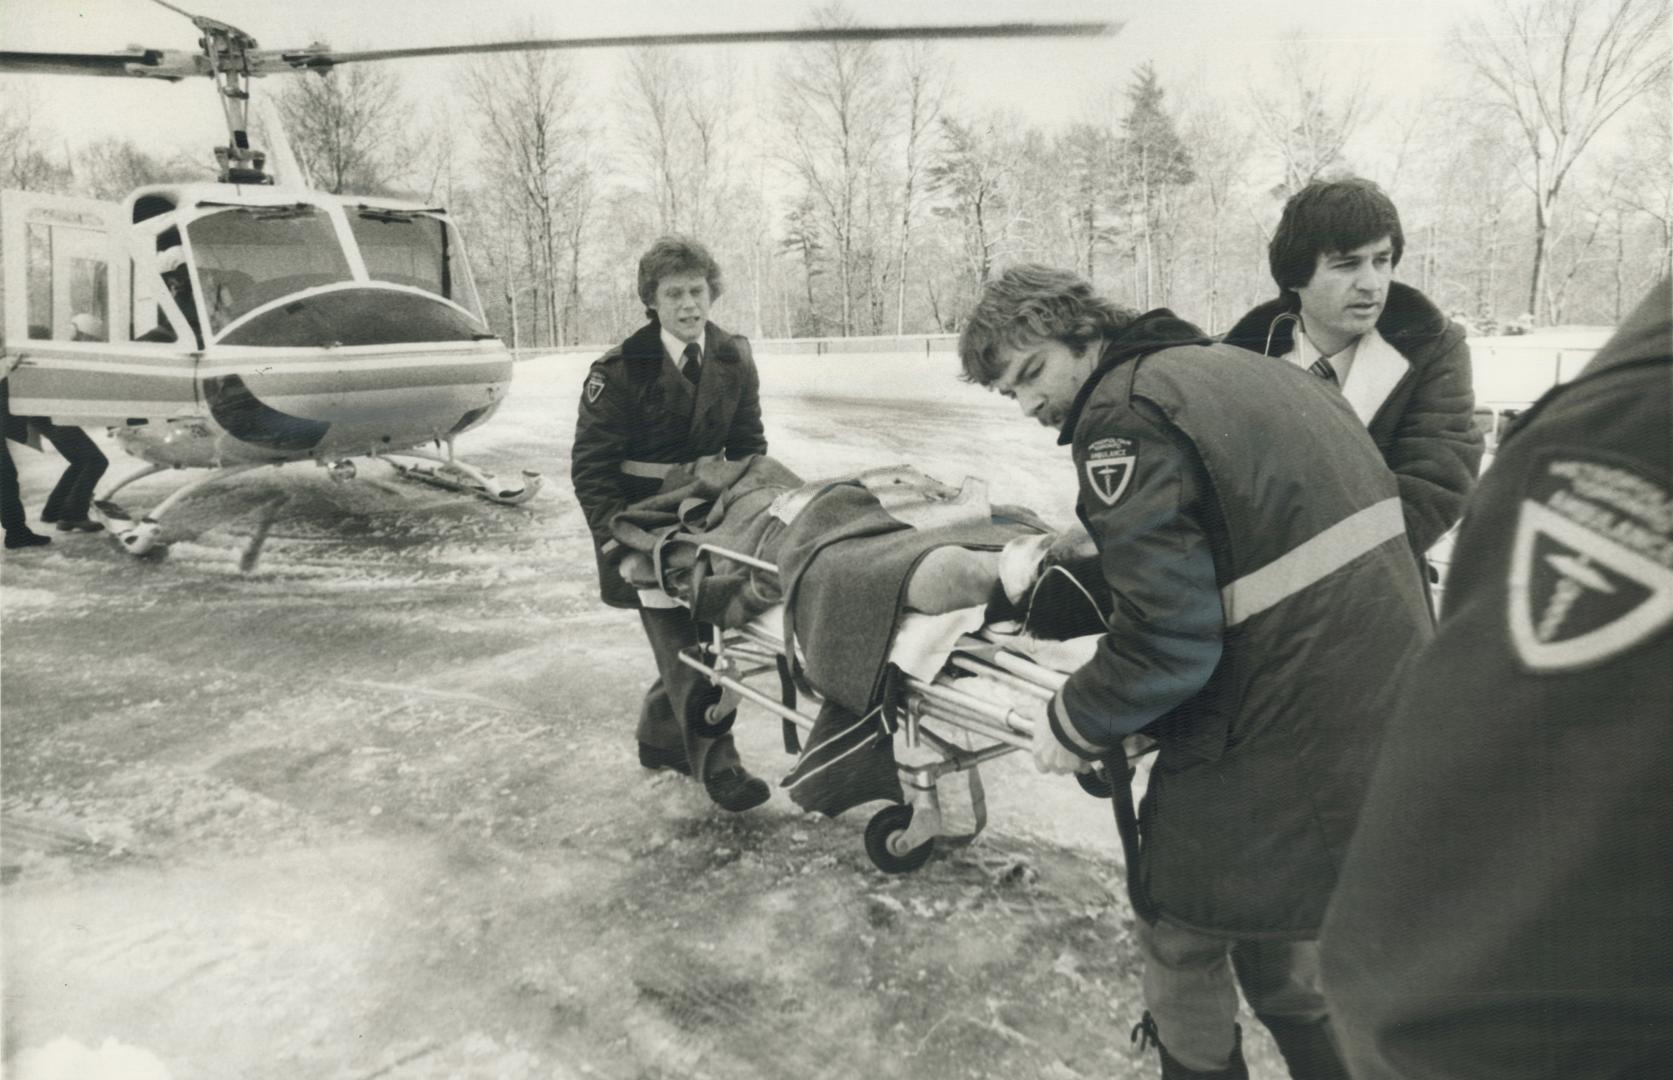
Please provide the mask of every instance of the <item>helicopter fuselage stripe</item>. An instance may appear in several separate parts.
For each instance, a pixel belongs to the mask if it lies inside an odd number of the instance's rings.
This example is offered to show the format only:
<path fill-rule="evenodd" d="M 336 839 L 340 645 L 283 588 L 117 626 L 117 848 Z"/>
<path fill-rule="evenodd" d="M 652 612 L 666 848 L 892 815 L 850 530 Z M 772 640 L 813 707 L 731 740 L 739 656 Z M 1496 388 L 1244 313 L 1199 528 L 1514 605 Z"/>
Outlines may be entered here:
<path fill-rule="evenodd" d="M 121 426 L 117 418 L 200 418 L 207 414 L 196 402 L 175 399 L 139 400 L 130 397 L 119 400 L 105 400 L 90 398 L 54 398 L 30 398 L 31 407 L 61 423 L 72 423 L 83 420 L 90 424 L 101 424 Z"/>
<path fill-rule="evenodd" d="M 78 400 L 95 398 L 173 401 L 192 401 L 195 397 L 193 373 L 188 368 L 165 371 L 136 371 L 125 367 L 88 369 L 79 366 L 75 368 L 57 367 L 50 376 L 50 392 L 55 399 Z"/>
<path fill-rule="evenodd" d="M 196 374 L 196 366 L 190 361 L 183 362 L 173 357 L 163 360 L 153 360 L 142 358 L 118 360 L 96 360 L 57 356 L 53 356 L 48 363 L 41 363 L 40 358 L 33 361 L 35 365 L 57 372 L 87 372 L 149 378 L 166 377 L 181 377 L 191 380 Z"/>
<path fill-rule="evenodd" d="M 510 372 L 495 377 L 478 369 L 454 366 L 415 369 L 401 365 L 380 369 L 344 368 L 327 371 L 317 369 L 272 373 L 262 369 L 227 369 L 219 373 L 204 371 L 204 380 L 239 375 L 259 396 L 334 395 L 359 392 L 373 392 L 402 388 L 459 386 L 478 386 L 509 382 Z"/>
<path fill-rule="evenodd" d="M 207 377 L 255 372 L 263 374 L 286 374 L 294 372 L 317 373 L 329 365 L 332 371 L 368 371 L 455 367 L 476 369 L 484 367 L 502 367 L 509 377 L 513 362 L 509 355 L 500 354 L 478 355 L 457 353 L 440 355 L 358 356 L 346 353 L 322 352 L 315 354 L 279 358 L 251 357 L 234 360 L 206 359 L 197 370 Z"/>

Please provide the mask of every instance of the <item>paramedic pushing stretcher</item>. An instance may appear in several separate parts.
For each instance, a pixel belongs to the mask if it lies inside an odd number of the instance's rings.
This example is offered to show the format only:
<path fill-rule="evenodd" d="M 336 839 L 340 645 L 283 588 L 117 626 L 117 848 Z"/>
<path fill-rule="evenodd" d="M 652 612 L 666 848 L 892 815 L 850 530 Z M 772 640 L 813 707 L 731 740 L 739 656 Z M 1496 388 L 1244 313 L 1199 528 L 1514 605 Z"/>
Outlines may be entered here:
<path fill-rule="evenodd" d="M 616 562 L 625 553 L 611 536 L 610 520 L 619 509 L 658 491 L 662 479 L 674 466 L 723 451 L 730 460 L 766 452 L 759 400 L 759 380 L 747 339 L 726 332 L 708 321 L 709 306 L 723 291 L 719 266 L 701 244 L 678 236 L 656 240 L 638 263 L 638 290 L 652 320 L 592 365 L 583 387 L 572 453 L 572 482 L 593 536 L 603 602 L 613 607 L 638 609 L 660 673 L 644 696 L 638 730 L 640 764 L 650 769 L 672 769 L 700 780 L 713 801 L 728 811 L 745 811 L 768 800 L 768 786 L 743 768 L 729 733 L 710 739 L 693 730 L 690 721 L 719 697 L 699 673 L 678 661 L 678 652 L 699 643 L 699 630 L 688 611 L 657 591 L 637 592 L 620 575 Z"/>
<path fill-rule="evenodd" d="M 1213 342 L 1165 309 L 1136 315 L 1096 296 L 1071 272 L 1021 265 L 988 285 L 959 342 L 965 377 L 1002 392 L 1072 447 L 1080 519 L 1095 542 L 1115 613 L 1093 659 L 1071 676 L 1036 729 L 1034 755 L 1042 771 L 1070 773 L 1119 753 L 1122 737 L 1143 729 L 1160 747 L 1137 822 L 1121 829 L 1145 967 L 1142 1033 L 1159 1047 L 1164 1077 L 1247 1077 L 1235 1018 L 1238 986 L 1277 1042 L 1294 1077 L 1344 1077 L 1317 982 L 1316 937 L 1402 665 L 1430 633 L 1430 620 L 1393 476 L 1340 391 L 1292 364 Z"/>

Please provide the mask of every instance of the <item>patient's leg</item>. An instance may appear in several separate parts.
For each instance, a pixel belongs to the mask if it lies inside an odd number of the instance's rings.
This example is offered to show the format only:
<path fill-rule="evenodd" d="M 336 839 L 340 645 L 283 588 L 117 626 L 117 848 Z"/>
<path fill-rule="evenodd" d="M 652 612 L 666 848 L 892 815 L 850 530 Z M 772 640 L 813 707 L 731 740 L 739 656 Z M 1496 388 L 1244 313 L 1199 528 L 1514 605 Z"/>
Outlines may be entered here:
<path fill-rule="evenodd" d="M 998 577 L 999 552 L 973 550 L 956 546 L 943 546 L 932 550 L 917 564 L 907 585 L 906 605 L 909 610 L 932 614 L 938 614 L 986 604 L 993 593 Z"/>

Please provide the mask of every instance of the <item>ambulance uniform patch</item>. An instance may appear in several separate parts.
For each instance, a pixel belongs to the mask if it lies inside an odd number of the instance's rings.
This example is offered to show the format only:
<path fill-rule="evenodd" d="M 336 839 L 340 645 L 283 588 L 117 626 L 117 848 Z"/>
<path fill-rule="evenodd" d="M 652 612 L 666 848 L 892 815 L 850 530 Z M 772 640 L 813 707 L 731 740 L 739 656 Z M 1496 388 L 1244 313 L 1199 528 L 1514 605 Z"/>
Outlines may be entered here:
<path fill-rule="evenodd" d="M 606 384 L 605 377 L 601 372 L 594 370 L 589 375 L 585 383 L 585 395 L 589 404 L 596 403 Z"/>
<path fill-rule="evenodd" d="M 1116 504 L 1128 488 L 1136 468 L 1138 441 L 1132 438 L 1112 437 L 1097 440 L 1090 445 L 1085 466 L 1087 478 L 1092 491 L 1107 505 L 1112 506 Z"/>
<path fill-rule="evenodd" d="M 1548 460 L 1532 482 L 1521 505 L 1511 553 L 1507 611 L 1511 639 L 1522 662 L 1534 672 L 1565 672 L 1601 663 L 1641 643 L 1673 623 L 1673 501 L 1666 488 L 1627 468 L 1590 460 L 1559 457 Z"/>

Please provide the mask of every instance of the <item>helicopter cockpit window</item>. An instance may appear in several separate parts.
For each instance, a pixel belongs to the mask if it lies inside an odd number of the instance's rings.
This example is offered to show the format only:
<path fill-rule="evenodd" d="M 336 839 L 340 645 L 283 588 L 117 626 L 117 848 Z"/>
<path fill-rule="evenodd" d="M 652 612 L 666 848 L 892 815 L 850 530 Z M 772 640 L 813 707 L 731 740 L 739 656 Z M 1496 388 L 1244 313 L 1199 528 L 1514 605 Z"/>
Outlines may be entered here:
<path fill-rule="evenodd" d="M 269 302 L 313 287 L 351 281 L 353 276 L 327 212 L 318 207 L 302 204 L 278 207 L 232 207 L 193 221 L 187 228 L 211 331 L 217 331 L 238 317 Z"/>
<path fill-rule="evenodd" d="M 422 213 L 365 207 L 349 212 L 349 221 L 369 276 L 374 280 L 415 287 L 450 299 L 481 319 L 481 312 L 468 266 L 456 231 L 444 220 Z"/>

